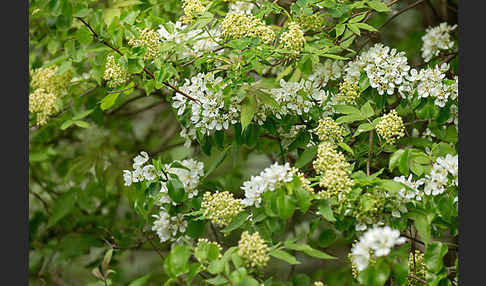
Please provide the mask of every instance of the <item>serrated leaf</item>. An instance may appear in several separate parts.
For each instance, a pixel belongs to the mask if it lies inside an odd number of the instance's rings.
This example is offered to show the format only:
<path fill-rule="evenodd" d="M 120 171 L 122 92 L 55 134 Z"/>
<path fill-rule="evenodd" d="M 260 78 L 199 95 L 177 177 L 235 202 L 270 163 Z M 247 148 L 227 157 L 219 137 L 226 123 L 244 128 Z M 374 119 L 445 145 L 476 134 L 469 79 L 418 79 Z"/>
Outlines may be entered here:
<path fill-rule="evenodd" d="M 321 200 L 318 207 L 319 211 L 319 214 L 327 220 L 331 222 L 333 222 L 336 220 L 334 216 L 333 217 L 333 212 L 331 208 L 330 204 L 328 200 Z"/>
<path fill-rule="evenodd" d="M 289 253 L 282 250 L 276 249 L 269 253 L 270 255 L 276 258 L 284 261 L 290 264 L 300 264 L 300 263 L 294 256 Z"/>
<path fill-rule="evenodd" d="M 326 253 L 319 250 L 313 248 L 307 244 L 298 244 L 287 241 L 283 244 L 286 248 L 302 252 L 310 256 L 322 259 L 336 259 L 336 257 L 334 257 Z"/>

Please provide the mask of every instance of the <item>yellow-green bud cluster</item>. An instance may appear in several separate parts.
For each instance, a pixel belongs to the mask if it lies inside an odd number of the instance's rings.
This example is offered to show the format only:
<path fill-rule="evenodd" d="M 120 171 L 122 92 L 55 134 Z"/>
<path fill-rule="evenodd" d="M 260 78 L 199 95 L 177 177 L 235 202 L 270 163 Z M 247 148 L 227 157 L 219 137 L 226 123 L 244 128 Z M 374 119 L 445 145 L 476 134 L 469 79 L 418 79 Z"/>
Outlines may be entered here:
<path fill-rule="evenodd" d="M 210 245 L 215 245 L 219 250 L 219 257 L 217 258 L 221 258 L 222 247 L 221 246 L 219 243 L 210 241 L 206 238 L 199 238 L 195 248 L 194 251 L 195 253 L 199 251 L 201 247 L 202 248 L 210 247 L 208 246 Z"/>
<path fill-rule="evenodd" d="M 42 125 L 46 124 L 49 117 L 58 111 L 58 107 L 56 103 L 57 98 L 55 94 L 48 92 L 44 88 L 39 88 L 29 95 L 29 112 L 37 112 L 37 125 Z"/>
<path fill-rule="evenodd" d="M 160 47 L 161 39 L 160 35 L 157 31 L 147 28 L 140 31 L 138 38 L 129 38 L 128 44 L 135 47 L 145 47 L 146 51 L 144 58 L 145 60 L 157 58 L 161 55 L 161 51 Z"/>
<path fill-rule="evenodd" d="M 129 75 L 128 71 L 124 68 L 118 63 L 116 61 L 114 56 L 112 55 L 108 55 L 107 57 L 104 74 L 104 78 L 107 82 L 107 86 L 111 88 L 115 88 L 123 85 L 127 82 Z"/>
<path fill-rule="evenodd" d="M 314 282 L 313 286 L 325 286 L 325 284 L 324 283 L 320 281 L 315 281 L 317 282 Z"/>
<path fill-rule="evenodd" d="M 268 44 L 272 43 L 275 39 L 275 34 L 272 29 L 259 19 L 251 15 L 247 15 L 242 13 L 233 12 L 229 12 L 223 20 L 221 24 L 222 35 L 226 38 L 237 39 L 247 37 L 259 38 L 263 43 Z"/>
<path fill-rule="evenodd" d="M 290 50 L 292 54 L 297 55 L 303 50 L 306 41 L 304 37 L 304 33 L 299 25 L 295 22 L 291 22 L 288 27 L 288 31 L 283 32 L 280 38 L 280 43 L 281 47 Z"/>
<path fill-rule="evenodd" d="M 42 125 L 46 124 L 50 116 L 59 111 L 58 110 L 57 99 L 66 92 L 72 77 L 72 73 L 68 71 L 62 74 L 57 73 L 59 67 L 55 66 L 41 68 L 31 71 L 32 77 L 29 85 L 35 90 L 29 94 L 29 112 L 37 113 L 37 118 L 36 125 Z"/>
<path fill-rule="evenodd" d="M 56 95 L 60 95 L 64 93 L 67 89 L 72 78 L 72 72 L 68 71 L 62 74 L 57 74 L 58 70 L 58 66 L 49 66 L 51 67 L 40 68 L 33 71 L 32 78 L 30 84 L 33 89 L 44 89 L 46 92 L 55 94 Z"/>
<path fill-rule="evenodd" d="M 185 15 L 181 17 L 181 21 L 185 24 L 187 24 L 193 21 L 194 21 L 196 15 L 203 13 L 205 9 L 205 7 L 200 0 L 184 0 L 183 5 L 184 13 Z"/>
<path fill-rule="evenodd" d="M 290 172 L 294 173 L 300 180 L 304 189 L 312 193 L 314 193 L 314 190 L 312 186 L 311 187 L 311 182 L 305 177 L 304 173 L 300 172 L 297 168 L 293 167 L 292 168 Z"/>
<path fill-rule="evenodd" d="M 246 231 L 242 233 L 242 234 L 240 239 L 238 243 L 238 255 L 245 261 L 246 265 L 252 268 L 261 267 L 265 267 L 269 258 L 269 249 L 265 242 L 260 236 L 258 232 L 256 232 L 251 235 Z"/>
<path fill-rule="evenodd" d="M 426 280 L 426 266 L 424 257 L 424 253 L 420 252 L 419 250 L 415 250 L 415 259 L 413 253 L 409 253 L 409 260 L 408 265 L 409 273 L 413 273 L 416 277 Z M 407 286 L 414 286 L 423 285 L 421 282 L 416 279 L 412 277 L 409 277 L 407 281 Z"/>
<path fill-rule="evenodd" d="M 382 116 L 381 119 L 377 125 L 376 128 L 378 135 L 382 137 L 386 142 L 390 144 L 394 144 L 396 140 L 404 136 L 405 135 L 404 131 L 405 129 L 402 118 L 401 118 L 394 109 L 388 113 Z"/>
<path fill-rule="evenodd" d="M 346 133 L 346 129 L 337 123 L 330 117 L 327 117 L 320 119 L 319 124 L 317 128 L 317 134 L 320 140 L 323 141 L 327 141 L 335 143 L 338 143 L 343 142 L 343 138 Z"/>
<path fill-rule="evenodd" d="M 360 95 L 359 90 L 358 82 L 350 82 L 349 80 L 345 80 L 339 84 L 339 94 L 337 98 L 338 101 L 343 102 L 347 104 L 354 104 L 359 96 Z"/>
<path fill-rule="evenodd" d="M 232 218 L 242 211 L 243 207 L 240 199 L 235 199 L 232 193 L 225 191 L 214 193 L 206 192 L 203 196 L 203 200 L 201 206 L 203 210 L 203 214 L 206 218 L 210 220 L 215 224 L 220 227 L 226 226 L 231 222 Z"/>
<path fill-rule="evenodd" d="M 302 14 L 296 18 L 296 22 L 305 30 L 310 30 L 317 31 L 322 27 L 324 23 L 324 19 L 321 15 L 320 13 L 315 13 L 311 15 Z"/>
<path fill-rule="evenodd" d="M 316 160 L 313 163 L 314 168 L 318 174 L 322 175 L 320 181 L 319 185 L 325 188 L 325 190 L 319 192 L 318 196 L 325 199 L 329 198 L 333 196 L 338 196 L 338 199 L 341 199 L 343 194 L 350 192 L 354 183 L 352 179 L 350 178 L 349 163 L 345 161 L 344 155 L 339 151 L 335 149 L 335 145 L 330 142 L 322 142 L 318 147 L 318 151 Z"/>

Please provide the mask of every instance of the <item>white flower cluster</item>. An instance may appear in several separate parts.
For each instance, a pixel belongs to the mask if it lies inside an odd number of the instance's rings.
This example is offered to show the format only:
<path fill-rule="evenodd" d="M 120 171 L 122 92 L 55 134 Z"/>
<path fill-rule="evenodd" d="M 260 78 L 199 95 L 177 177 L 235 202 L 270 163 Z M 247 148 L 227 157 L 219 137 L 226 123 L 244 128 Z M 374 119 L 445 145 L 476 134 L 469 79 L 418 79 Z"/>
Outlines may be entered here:
<path fill-rule="evenodd" d="M 184 25 L 179 21 L 174 23 L 170 22 L 159 26 L 158 32 L 162 40 L 168 41 L 172 41 L 177 44 L 184 44 L 184 49 L 181 55 L 182 58 L 189 57 L 197 57 L 208 51 L 212 51 L 218 48 L 219 46 L 216 41 L 220 41 L 220 31 L 217 29 L 213 29 L 209 31 L 209 35 L 207 31 L 200 29 L 187 30 L 188 25 Z"/>
<path fill-rule="evenodd" d="M 240 110 L 240 105 L 236 103 L 237 98 L 234 97 L 228 107 L 225 107 L 222 91 L 227 84 L 223 82 L 223 77 L 214 78 L 214 74 L 208 74 L 200 73 L 190 79 L 186 79 L 184 85 L 179 89 L 200 102 L 195 102 L 188 99 L 180 93 L 176 93 L 172 106 L 177 109 L 177 114 L 180 116 L 188 109 L 190 113 L 189 123 L 182 131 L 180 135 L 186 139 L 186 147 L 196 137 L 196 129 L 198 129 L 204 134 L 210 134 L 211 131 L 217 130 L 228 129 L 230 125 L 238 122 Z"/>
<path fill-rule="evenodd" d="M 289 182 L 293 180 L 294 173 L 288 162 L 282 165 L 275 163 L 269 167 L 265 168 L 259 175 L 250 177 L 250 180 L 244 182 L 241 189 L 245 191 L 245 197 L 242 201 L 242 204 L 246 206 L 254 206 L 259 207 L 261 202 L 261 196 L 264 192 L 268 190 L 272 191 L 276 189 L 282 183 Z"/>
<path fill-rule="evenodd" d="M 433 164 L 430 175 L 425 176 L 427 180 L 425 185 L 424 192 L 427 195 L 437 195 L 443 193 L 445 189 L 449 182 L 449 174 L 453 177 L 453 185 L 458 186 L 458 155 L 453 156 L 448 153 L 445 157 L 441 157 L 437 158 L 435 163 Z"/>
<path fill-rule="evenodd" d="M 375 227 L 365 232 L 358 242 L 353 247 L 351 251 L 352 262 L 356 267 L 359 272 L 367 268 L 370 261 L 371 256 L 379 257 L 388 255 L 393 247 L 397 245 L 402 244 L 407 240 L 400 236 L 400 232 L 389 227 L 385 226 L 386 227 Z M 370 251 L 374 252 L 371 254 Z"/>
<path fill-rule="evenodd" d="M 229 11 L 242 14 L 248 14 L 248 15 L 252 14 L 253 7 L 254 9 L 256 5 L 249 1 L 236 1 L 234 2 L 229 4 Z"/>
<path fill-rule="evenodd" d="M 189 199 L 197 196 L 198 192 L 197 187 L 201 178 L 204 174 L 204 165 L 203 163 L 193 159 L 185 159 L 187 160 L 180 161 L 176 160 L 170 164 L 165 165 L 164 169 L 167 174 L 176 174 L 183 185 Z M 149 160 L 149 156 L 146 151 L 141 151 L 133 160 L 133 165 L 134 171 L 127 170 L 123 170 L 123 175 L 125 183 L 125 186 L 129 186 L 133 183 L 148 181 L 152 181 L 158 179 L 167 179 L 163 173 L 164 172 L 156 172 L 155 167 L 151 164 L 143 165 Z M 165 182 L 161 181 L 162 185 L 160 191 L 161 198 L 160 196 L 159 204 L 173 203 L 168 194 L 168 189 Z M 177 163 L 188 169 L 181 168 L 174 166 L 174 163 Z"/>
<path fill-rule="evenodd" d="M 345 69 L 346 75 L 345 73 L 344 79 L 354 83 L 360 80 L 361 69 L 365 71 L 369 80 L 371 88 L 376 88 L 379 94 L 382 95 L 386 92 L 388 95 L 392 95 L 396 89 L 402 94 L 407 85 L 410 68 L 404 52 L 399 52 L 395 49 L 392 49 L 380 43 L 378 43 L 359 56 L 353 61 L 348 63 Z"/>
<path fill-rule="evenodd" d="M 322 63 L 317 63 L 314 67 L 314 73 L 307 78 L 311 81 L 317 82 L 319 87 L 325 87 L 330 80 L 337 80 L 341 78 L 343 73 L 345 64 L 344 61 L 327 59 Z"/>
<path fill-rule="evenodd" d="M 404 188 L 399 191 L 399 195 L 404 199 L 408 201 L 413 200 L 422 201 L 423 191 L 419 189 L 425 182 L 424 178 L 419 179 L 415 181 L 412 178 L 412 174 L 410 174 L 408 178 L 405 178 L 405 176 L 396 177 L 395 176 L 394 181 L 399 182 L 405 185 L 411 189 Z"/>
<path fill-rule="evenodd" d="M 430 27 L 426 30 L 426 34 L 422 37 L 423 45 L 421 49 L 423 58 L 425 62 L 429 62 L 433 56 L 439 55 L 441 51 L 446 51 L 452 49 L 455 43 L 451 39 L 450 34 L 458 25 L 449 26 L 445 21 L 438 26 L 434 27 Z"/>
<path fill-rule="evenodd" d="M 152 230 L 156 232 L 159 237 L 161 243 L 168 241 L 173 241 L 175 245 L 181 243 L 184 239 L 188 240 L 190 239 L 185 233 L 188 223 L 183 214 L 179 214 L 175 216 L 170 216 L 166 210 L 160 207 L 160 211 L 158 215 L 152 215 L 155 219 L 154 224 L 153 222 Z"/>
<path fill-rule="evenodd" d="M 134 162 L 132 166 L 134 170 L 133 171 L 127 170 L 123 170 L 124 185 L 129 186 L 133 183 L 142 182 L 146 180 L 150 181 L 154 180 L 159 177 L 165 178 L 162 172 L 157 173 L 155 167 L 151 164 L 144 164 L 149 161 L 149 156 L 147 152 L 141 150 L 140 154 L 133 158 L 133 162 Z"/>
<path fill-rule="evenodd" d="M 183 184 L 185 191 L 188 195 L 189 200 L 190 199 L 198 195 L 198 191 L 197 187 L 201 179 L 204 175 L 204 163 L 198 161 L 191 158 L 181 161 L 176 160 L 172 164 L 164 166 L 168 174 L 175 174 Z M 163 182 L 161 192 L 165 194 L 160 202 L 163 203 L 169 203 L 170 199 L 168 195 L 168 190 L 165 184 Z M 178 163 L 187 168 L 187 169 L 177 167 L 173 167 L 174 163 Z"/>
<path fill-rule="evenodd" d="M 281 78 L 280 83 L 281 88 L 275 88 L 270 90 L 270 93 L 275 100 L 280 106 L 279 110 L 276 111 L 275 116 L 279 119 L 287 115 L 301 115 L 310 111 L 310 108 L 316 105 L 315 101 L 322 103 L 328 99 L 329 93 L 317 87 L 317 82 L 302 79 L 300 82 L 287 82 Z"/>
<path fill-rule="evenodd" d="M 422 69 L 418 73 L 415 69 L 411 70 L 411 80 L 416 81 L 416 90 L 419 97 L 424 98 L 431 97 L 435 98 L 434 103 L 440 107 L 444 107 L 449 99 L 453 100 L 457 99 L 458 95 L 458 79 L 457 75 L 454 79 L 454 83 L 450 84 L 444 83 L 445 77 L 445 73 L 449 68 L 449 64 L 444 64 L 439 67 L 438 65 L 433 68 Z"/>

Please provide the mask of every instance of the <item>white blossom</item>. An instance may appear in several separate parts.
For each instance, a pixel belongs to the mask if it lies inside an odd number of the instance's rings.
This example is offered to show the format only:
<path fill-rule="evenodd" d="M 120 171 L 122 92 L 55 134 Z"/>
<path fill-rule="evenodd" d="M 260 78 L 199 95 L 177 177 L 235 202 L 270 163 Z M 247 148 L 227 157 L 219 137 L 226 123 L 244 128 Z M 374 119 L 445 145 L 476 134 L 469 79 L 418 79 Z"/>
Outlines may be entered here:
<path fill-rule="evenodd" d="M 288 182 L 292 181 L 294 173 L 291 170 L 289 163 L 282 165 L 275 163 L 269 167 L 265 168 L 259 175 L 250 177 L 250 180 L 244 182 L 241 189 L 245 191 L 245 197 L 242 201 L 242 205 L 249 206 L 255 205 L 257 207 L 259 207 L 261 203 L 261 197 L 262 193 L 268 190 L 272 191 L 276 189 L 282 182 Z"/>
<path fill-rule="evenodd" d="M 400 232 L 387 226 L 382 227 L 375 227 L 367 231 L 362 235 L 357 243 L 353 247 L 351 252 L 352 261 L 359 271 L 365 270 L 368 265 L 371 257 L 370 250 L 372 250 L 374 256 L 379 257 L 388 255 L 393 247 L 397 245 L 402 244 L 407 240 L 403 237 L 400 237 Z"/>
<path fill-rule="evenodd" d="M 458 25 L 449 26 L 445 21 L 439 25 L 435 27 L 430 27 L 426 30 L 426 34 L 422 37 L 423 45 L 421 48 L 423 58 L 425 62 L 429 62 L 434 56 L 438 56 L 441 51 L 448 51 L 454 47 L 454 43 L 451 38 L 450 34 Z"/>

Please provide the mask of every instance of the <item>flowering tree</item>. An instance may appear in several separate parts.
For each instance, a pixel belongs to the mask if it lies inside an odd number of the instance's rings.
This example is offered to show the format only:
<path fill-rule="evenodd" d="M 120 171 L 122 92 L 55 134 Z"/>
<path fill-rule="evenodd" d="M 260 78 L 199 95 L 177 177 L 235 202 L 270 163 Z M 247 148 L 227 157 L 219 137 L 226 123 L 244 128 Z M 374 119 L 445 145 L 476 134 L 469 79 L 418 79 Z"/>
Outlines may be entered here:
<path fill-rule="evenodd" d="M 458 285 L 457 261 L 458 211 L 458 99 L 456 10 L 458 1 L 293 0 L 30 0 L 30 83 L 29 106 L 30 142 L 29 268 L 32 282 L 41 285 L 260 285 Z M 431 19 L 426 26 L 421 19 Z"/>

